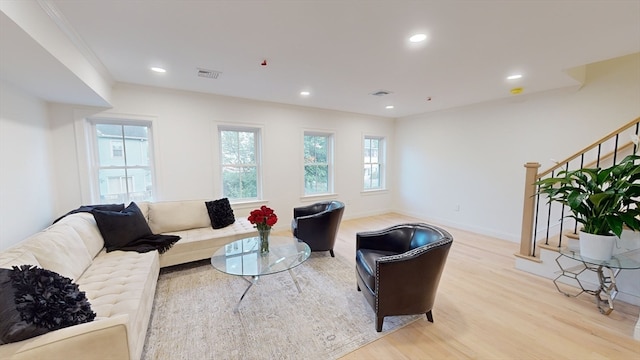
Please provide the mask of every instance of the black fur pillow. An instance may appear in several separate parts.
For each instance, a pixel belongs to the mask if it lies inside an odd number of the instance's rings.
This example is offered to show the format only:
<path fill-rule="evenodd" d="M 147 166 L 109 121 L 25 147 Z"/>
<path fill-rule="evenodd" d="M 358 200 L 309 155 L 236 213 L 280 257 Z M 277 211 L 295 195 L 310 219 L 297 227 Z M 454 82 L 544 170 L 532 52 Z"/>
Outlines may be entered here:
<path fill-rule="evenodd" d="M 14 266 L 12 270 L 6 269 L 0 269 L 0 344 L 21 341 L 47 332 L 82 323 L 93 321 L 97 315 L 92 311 L 84 292 L 80 291 L 78 285 L 73 283 L 72 280 L 57 273 L 30 265 L 23 265 L 19 267 Z"/>
<path fill-rule="evenodd" d="M 221 199 L 205 202 L 209 216 L 211 222 L 212 228 L 217 229 L 223 228 L 235 222 L 234 214 L 229 202 L 228 198 L 223 198 Z"/>

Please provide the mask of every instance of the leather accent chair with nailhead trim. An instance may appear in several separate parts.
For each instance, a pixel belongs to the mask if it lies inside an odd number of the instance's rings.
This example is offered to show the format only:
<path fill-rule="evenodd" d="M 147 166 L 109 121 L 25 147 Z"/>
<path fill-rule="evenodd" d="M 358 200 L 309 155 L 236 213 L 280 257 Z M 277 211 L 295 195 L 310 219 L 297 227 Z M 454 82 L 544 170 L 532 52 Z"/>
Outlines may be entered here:
<path fill-rule="evenodd" d="M 426 314 L 427 320 L 433 322 L 432 311 L 438 286 L 453 239 L 450 233 L 438 227 L 422 223 L 396 225 L 379 231 L 361 232 L 356 234 L 356 266 L 357 290 L 361 291 L 375 312 L 376 318 L 376 331 L 382 331 L 384 317 L 401 315 Z"/>
<path fill-rule="evenodd" d="M 333 249 L 336 241 L 336 237 L 345 207 L 344 203 L 337 201 L 325 201 L 306 206 L 296 207 L 293 210 L 293 219 L 291 225 L 291 230 L 295 238 L 308 244 L 312 251 L 329 251 L 331 256 L 335 257 Z"/>

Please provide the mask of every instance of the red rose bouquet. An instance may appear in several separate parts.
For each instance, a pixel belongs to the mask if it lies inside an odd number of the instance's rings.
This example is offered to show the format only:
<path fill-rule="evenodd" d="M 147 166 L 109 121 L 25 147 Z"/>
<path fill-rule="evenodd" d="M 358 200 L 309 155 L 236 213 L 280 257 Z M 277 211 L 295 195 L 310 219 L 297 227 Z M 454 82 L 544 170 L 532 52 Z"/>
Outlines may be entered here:
<path fill-rule="evenodd" d="M 277 223 L 278 218 L 273 209 L 263 205 L 258 209 L 252 210 L 249 215 L 248 220 L 250 223 L 255 225 L 258 230 L 268 230 Z"/>

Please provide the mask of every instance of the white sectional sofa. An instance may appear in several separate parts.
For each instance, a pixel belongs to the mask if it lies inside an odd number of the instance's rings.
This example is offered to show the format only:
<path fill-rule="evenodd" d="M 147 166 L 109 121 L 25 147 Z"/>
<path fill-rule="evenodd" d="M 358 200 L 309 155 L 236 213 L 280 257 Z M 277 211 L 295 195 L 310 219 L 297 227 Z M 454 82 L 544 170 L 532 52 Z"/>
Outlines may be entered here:
<path fill-rule="evenodd" d="M 245 218 L 237 218 L 233 224 L 221 229 L 212 229 L 204 201 L 181 201 L 177 202 L 158 202 L 138 204 L 154 234 L 174 234 L 182 237 L 171 249 L 161 255 L 156 251 L 141 253 L 133 251 L 119 251 L 106 252 L 103 239 L 92 214 L 88 213 L 78 213 L 69 215 L 42 231 L 5 250 L 0 252 L 0 268 L 9 269 L 13 266 L 28 264 L 49 270 L 72 279 L 86 295 L 92 309 L 97 315 L 94 321 L 64 328 L 25 340 L 0 346 L 0 359 L 140 359 L 143 348 L 160 267 L 209 258 L 215 250 L 226 243 L 245 237 L 256 236 L 257 232 Z"/>

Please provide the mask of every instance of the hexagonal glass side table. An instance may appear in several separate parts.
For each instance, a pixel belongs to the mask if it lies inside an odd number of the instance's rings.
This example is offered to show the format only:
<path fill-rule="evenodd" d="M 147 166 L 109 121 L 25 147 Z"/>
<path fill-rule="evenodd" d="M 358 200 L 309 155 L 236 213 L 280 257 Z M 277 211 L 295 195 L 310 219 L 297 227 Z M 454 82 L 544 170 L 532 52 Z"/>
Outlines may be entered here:
<path fill-rule="evenodd" d="M 622 269 L 640 269 L 640 249 L 637 249 L 614 255 L 610 260 L 606 261 L 592 259 L 581 256 L 579 250 L 570 248 L 562 248 L 556 261 L 562 273 L 552 281 L 560 293 L 570 297 L 575 297 L 583 293 L 587 293 L 595 296 L 596 300 L 596 306 L 602 314 L 609 315 L 614 309 L 613 302 L 618 292 L 616 281 L 616 277 Z M 586 270 L 592 271 L 597 274 L 599 285 L 598 289 L 593 290 L 585 288 L 579 276 Z M 575 282 L 579 287 L 578 292 L 574 294 L 562 289 L 558 283 L 561 278 L 568 278 Z M 563 256 L 577 261 L 582 263 L 578 265 L 568 266 L 562 262 Z"/>

